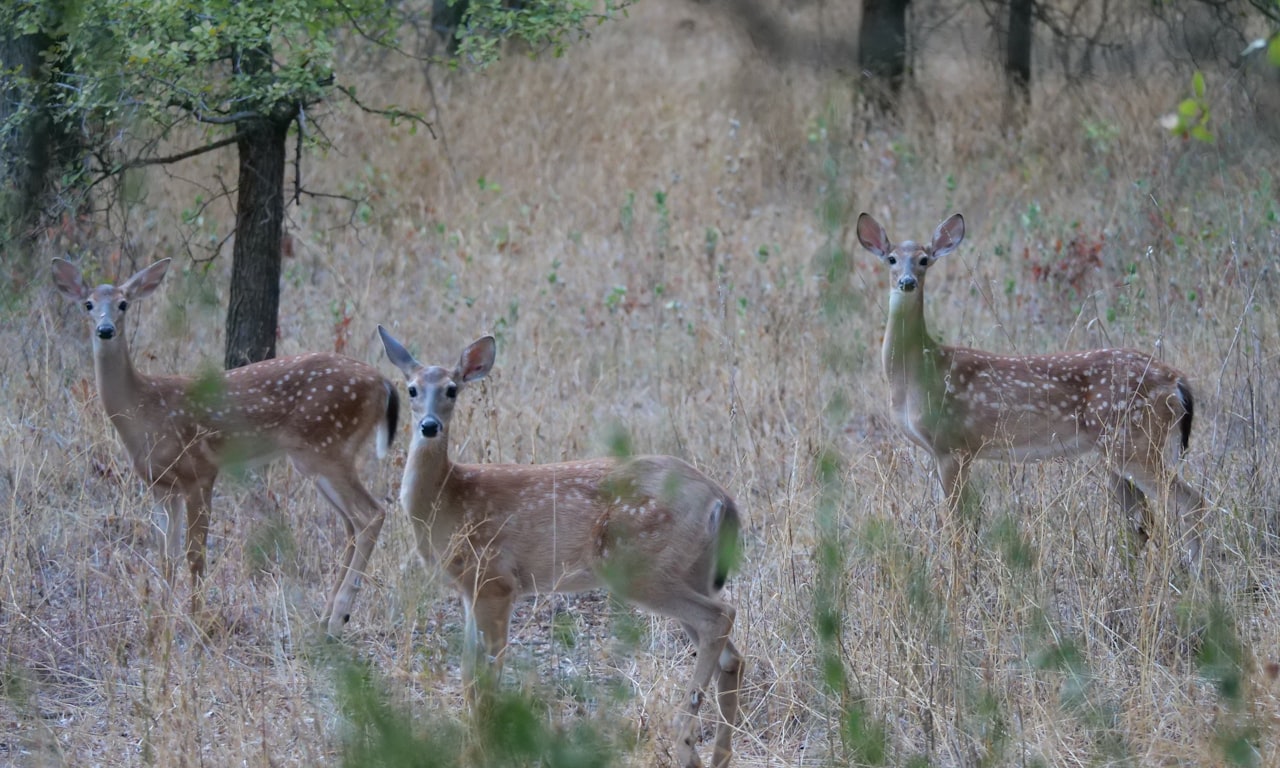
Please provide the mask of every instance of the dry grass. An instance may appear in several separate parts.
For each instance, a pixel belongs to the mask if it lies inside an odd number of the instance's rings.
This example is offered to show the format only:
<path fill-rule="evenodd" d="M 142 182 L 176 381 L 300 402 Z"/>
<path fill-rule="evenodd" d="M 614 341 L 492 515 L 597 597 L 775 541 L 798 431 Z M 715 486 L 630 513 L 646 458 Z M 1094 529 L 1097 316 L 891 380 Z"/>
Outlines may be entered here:
<path fill-rule="evenodd" d="M 1224 763 L 1223 735 L 1253 733 L 1259 765 L 1277 764 L 1277 567 L 1276 306 L 1276 150 L 1253 128 L 1234 81 L 1216 80 L 1220 141 L 1214 146 L 1175 144 L 1153 122 L 1185 89 L 1182 76 L 1042 87 L 1025 132 L 1006 134 L 988 67 L 956 56 L 927 62 L 902 128 L 868 127 L 837 76 L 770 65 L 706 6 L 654 0 L 557 61 L 512 60 L 484 76 L 435 74 L 433 105 L 418 71 L 397 64 L 360 82 L 362 98 L 432 109 L 443 141 L 345 111 L 328 118 L 336 149 L 306 167 L 310 187 L 369 196 L 367 211 L 312 200 L 290 210 L 293 247 L 283 291 L 281 354 L 334 347 L 384 366 L 373 325 L 384 322 L 426 362 L 452 363 L 465 343 L 488 331 L 500 339 L 496 374 L 470 395 L 455 423 L 457 455 L 471 461 L 545 462 L 604 453 L 619 428 L 638 450 L 683 455 L 731 490 L 747 517 L 745 566 L 727 593 L 739 609 L 735 639 L 749 657 L 738 765 L 846 764 L 858 747 L 849 712 L 881 720 L 894 765 L 1204 765 Z M 409 524 L 394 502 L 407 435 L 384 463 L 368 462 L 365 483 L 393 506 L 343 648 L 319 645 L 314 628 L 342 531 L 307 481 L 285 464 L 220 482 L 214 505 L 210 599 L 223 625 L 202 638 L 160 579 L 149 503 L 97 403 L 83 320 L 46 285 L 33 285 L 0 329 L 0 499 L 0 761 L 17 764 L 308 765 L 339 762 L 347 729 L 331 656 L 353 655 L 371 664 L 390 699 L 418 725 L 460 723 L 457 603 L 413 556 Z M 1224 511 L 1212 519 L 1208 571 L 1232 622 L 1206 620 L 1208 601 L 1190 597 L 1170 546 L 1129 557 L 1095 463 L 980 464 L 974 476 L 985 495 L 978 545 L 955 564 L 943 543 L 941 503 L 927 458 L 893 429 L 878 357 L 887 288 L 880 266 L 846 234 L 860 209 L 873 212 L 896 238 L 924 239 L 949 211 L 966 213 L 969 239 L 930 279 L 929 323 L 947 341 L 1021 353 L 1117 344 L 1152 350 L 1191 375 L 1198 397 L 1196 432 L 1184 474 Z M 533 685 L 565 726 L 587 718 L 632 747 L 627 763 L 662 764 L 669 715 L 692 667 L 676 628 L 586 597 L 522 603 L 508 687 Z M 219 359 L 228 258 L 175 275 L 131 320 L 137 364 L 149 371 L 194 370 Z M 226 157 L 150 178 L 125 239 L 99 232 L 99 257 L 121 248 L 139 265 L 182 252 L 181 209 L 235 165 Z M 1241 661 L 1240 695 L 1220 697 L 1212 675 Z M 1203 662 L 1222 637 L 1238 637 L 1240 651 L 1217 668 Z M 955 566 L 974 574 L 959 599 L 944 588 Z M 839 618 L 834 640 L 821 638 L 813 617 L 824 610 Z M 825 686 L 821 659 L 837 659 L 841 685 Z M 208 230 L 224 231 L 230 215 L 209 210 Z M 823 455 L 837 463 L 825 481 L 816 470 Z"/>

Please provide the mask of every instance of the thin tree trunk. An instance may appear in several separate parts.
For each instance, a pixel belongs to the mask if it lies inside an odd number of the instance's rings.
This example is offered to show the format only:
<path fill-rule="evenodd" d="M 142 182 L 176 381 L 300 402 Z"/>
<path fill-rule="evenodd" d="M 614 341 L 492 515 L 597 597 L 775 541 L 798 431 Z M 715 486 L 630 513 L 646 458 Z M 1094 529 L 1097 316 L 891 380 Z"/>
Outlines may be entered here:
<path fill-rule="evenodd" d="M 266 118 L 240 123 L 238 197 L 229 308 L 226 325 L 225 365 L 228 369 L 274 357 L 278 322 L 286 154 L 289 122 Z"/>
<path fill-rule="evenodd" d="M 40 218 L 55 160 L 55 130 L 47 111 L 38 95 L 44 76 L 41 54 L 50 44 L 49 38 L 39 34 L 12 36 L 0 30 L 0 72 L 15 72 L 28 82 L 20 84 L 14 76 L 4 76 L 0 100 L 0 123 L 8 120 L 25 108 L 30 110 L 11 131 L 0 135 L 0 238 L 7 248 L 26 249 Z"/>
<path fill-rule="evenodd" d="M 894 112 L 906 77 L 906 11 L 910 0 L 863 0 L 863 14 L 859 31 L 858 62 L 864 92 L 885 112 Z"/>
<path fill-rule="evenodd" d="M 1031 100 L 1031 69 L 1033 14 L 1033 0 L 1009 0 L 1009 11 L 1006 44 L 1005 70 L 1008 79 L 1011 112 L 1029 107 Z"/>

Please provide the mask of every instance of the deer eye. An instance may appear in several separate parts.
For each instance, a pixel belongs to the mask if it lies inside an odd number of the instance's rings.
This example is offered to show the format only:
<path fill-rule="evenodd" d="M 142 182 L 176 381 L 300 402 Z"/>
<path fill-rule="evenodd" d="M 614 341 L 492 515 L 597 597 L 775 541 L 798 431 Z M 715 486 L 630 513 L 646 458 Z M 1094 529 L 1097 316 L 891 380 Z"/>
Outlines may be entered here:
<path fill-rule="evenodd" d="M 85 311 L 92 311 L 94 308 L 94 303 L 90 300 L 84 302 Z"/>
<path fill-rule="evenodd" d="M 118 310 L 123 313 L 128 307 L 128 302 L 125 300 L 121 300 L 118 305 Z"/>
<path fill-rule="evenodd" d="M 445 393 L 448 398 L 452 399 L 456 398 L 457 394 L 457 386 L 451 383 L 446 389 Z"/>
<path fill-rule="evenodd" d="M 413 385 L 408 385 L 408 394 L 410 398 L 416 398 L 418 394 L 417 386 Z"/>
<path fill-rule="evenodd" d="M 929 265 L 930 261 L 929 257 L 921 257 L 919 264 L 922 267 L 926 267 Z"/>
<path fill-rule="evenodd" d="M 886 262 L 891 266 L 896 265 L 897 261 L 897 258 L 893 256 L 886 257 Z"/>

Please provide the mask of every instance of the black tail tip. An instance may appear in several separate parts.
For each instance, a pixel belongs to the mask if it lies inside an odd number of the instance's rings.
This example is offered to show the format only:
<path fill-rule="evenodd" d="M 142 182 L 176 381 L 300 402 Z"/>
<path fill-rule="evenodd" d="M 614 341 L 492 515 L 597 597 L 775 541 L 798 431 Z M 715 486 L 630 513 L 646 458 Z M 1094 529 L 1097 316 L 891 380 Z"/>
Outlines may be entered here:
<path fill-rule="evenodd" d="M 1188 451 L 1194 415 L 1194 398 L 1190 387 L 1180 379 L 1177 383 L 1177 391 L 1185 412 L 1179 421 L 1180 430 L 1181 446 L 1183 452 Z"/>
<path fill-rule="evenodd" d="M 399 396 L 394 384 L 386 382 L 387 397 L 386 420 L 388 431 L 388 446 L 393 442 L 397 432 L 400 404 Z"/>
<path fill-rule="evenodd" d="M 726 497 L 723 501 L 723 505 L 718 534 L 718 549 L 716 554 L 713 587 L 716 592 L 721 591 L 732 573 L 737 570 L 741 563 L 743 543 L 741 535 L 741 519 L 737 508 L 733 500 Z"/>

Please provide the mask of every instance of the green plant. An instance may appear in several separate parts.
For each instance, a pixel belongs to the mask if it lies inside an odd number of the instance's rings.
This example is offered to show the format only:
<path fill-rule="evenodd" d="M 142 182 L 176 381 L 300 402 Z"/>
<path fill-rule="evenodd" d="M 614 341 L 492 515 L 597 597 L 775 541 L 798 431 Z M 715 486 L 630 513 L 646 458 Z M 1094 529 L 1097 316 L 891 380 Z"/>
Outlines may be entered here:
<path fill-rule="evenodd" d="M 1085 139 L 1092 151 L 1099 155 L 1105 155 L 1111 152 L 1113 146 L 1120 133 L 1120 129 L 1114 124 L 1103 120 L 1091 118 L 1083 118 L 1082 123 Z"/>
<path fill-rule="evenodd" d="M 1161 124 L 1171 133 L 1183 139 L 1192 138 L 1209 144 L 1215 139 L 1209 128 L 1211 113 L 1206 97 L 1206 88 L 1205 77 L 1201 71 L 1195 71 L 1192 80 L 1192 94 L 1180 102 L 1176 112 L 1162 118 Z"/>
<path fill-rule="evenodd" d="M 655 228 L 654 237 L 658 257 L 662 258 L 668 251 L 670 244 L 671 215 L 666 191 L 658 190 L 654 192 L 654 200 L 657 217 L 657 223 Z"/>
<path fill-rule="evenodd" d="M 626 286 L 616 285 L 609 290 L 604 299 L 604 303 L 607 309 L 611 312 L 615 312 L 622 306 L 627 294 L 627 290 Z"/>
<path fill-rule="evenodd" d="M 634 222 L 635 208 L 635 192 L 632 190 L 628 190 L 625 195 L 623 204 L 620 210 L 619 217 L 619 223 L 625 237 L 630 238 L 632 234 L 632 230 Z"/>

